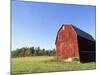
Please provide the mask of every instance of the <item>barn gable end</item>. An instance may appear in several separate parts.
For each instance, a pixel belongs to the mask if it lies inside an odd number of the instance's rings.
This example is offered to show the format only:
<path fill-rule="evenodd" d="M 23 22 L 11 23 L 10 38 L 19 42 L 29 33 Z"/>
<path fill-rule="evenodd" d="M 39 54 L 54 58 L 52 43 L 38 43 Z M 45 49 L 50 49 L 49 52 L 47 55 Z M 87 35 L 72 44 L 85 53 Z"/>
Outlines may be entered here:
<path fill-rule="evenodd" d="M 67 58 L 78 57 L 79 57 L 78 48 L 78 44 L 77 41 L 78 43 L 77 39 L 77 35 L 75 31 L 73 29 L 71 25 L 65 24 L 67 25 L 63 24 L 57 33 L 56 42 L 55 40 L 56 48 L 56 53 L 57 59 Z"/>

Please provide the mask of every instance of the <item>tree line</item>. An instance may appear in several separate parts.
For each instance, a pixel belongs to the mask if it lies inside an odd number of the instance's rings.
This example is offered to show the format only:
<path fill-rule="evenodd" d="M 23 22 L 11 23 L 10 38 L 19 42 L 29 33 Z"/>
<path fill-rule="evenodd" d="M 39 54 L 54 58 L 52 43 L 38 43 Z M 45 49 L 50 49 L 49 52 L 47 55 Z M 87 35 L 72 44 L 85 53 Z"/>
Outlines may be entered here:
<path fill-rule="evenodd" d="M 32 47 L 22 47 L 24 48 L 19 48 L 15 50 L 14 49 L 11 53 L 11 57 L 21 57 L 34 56 L 54 56 L 55 54 L 55 49 L 50 50 L 42 49 L 39 47 L 34 47 L 36 48 Z"/>

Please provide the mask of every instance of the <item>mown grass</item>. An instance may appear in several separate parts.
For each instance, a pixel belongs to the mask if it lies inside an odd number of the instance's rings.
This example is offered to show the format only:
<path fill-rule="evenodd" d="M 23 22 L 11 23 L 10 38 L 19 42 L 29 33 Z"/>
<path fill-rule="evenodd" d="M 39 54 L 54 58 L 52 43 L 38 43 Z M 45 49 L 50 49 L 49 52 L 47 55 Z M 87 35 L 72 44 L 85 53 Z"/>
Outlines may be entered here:
<path fill-rule="evenodd" d="M 12 67 L 11 71 L 12 75 L 18 74 L 33 73 L 48 72 L 53 72 L 57 71 L 55 72 L 60 71 L 71 71 L 82 70 L 86 70 L 95 69 L 96 67 L 96 66 L 95 62 L 88 63 L 84 63 L 83 65 L 83 63 L 79 63 L 71 62 L 69 63 L 61 61 L 62 62 L 58 62 L 54 60 L 54 57 L 48 56 L 37 56 L 33 57 L 29 57 L 17 58 L 12 58 L 12 66 L 10 67 Z"/>

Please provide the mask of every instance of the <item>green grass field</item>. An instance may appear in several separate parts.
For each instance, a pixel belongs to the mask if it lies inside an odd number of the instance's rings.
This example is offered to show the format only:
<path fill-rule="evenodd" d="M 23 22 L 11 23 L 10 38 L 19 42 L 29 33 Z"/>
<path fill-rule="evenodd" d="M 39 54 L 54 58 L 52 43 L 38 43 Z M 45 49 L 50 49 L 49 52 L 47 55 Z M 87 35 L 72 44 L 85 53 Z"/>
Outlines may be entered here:
<path fill-rule="evenodd" d="M 33 73 L 48 72 L 52 72 L 57 71 L 55 72 L 60 71 L 71 71 L 82 70 L 86 70 L 95 69 L 96 67 L 96 63 L 95 62 L 87 63 L 82 64 L 84 63 L 78 63 L 80 64 L 73 62 L 70 63 L 66 62 L 60 62 L 54 61 L 54 57 L 50 56 L 35 56 L 33 57 L 26 57 L 20 58 L 22 57 L 18 58 L 12 58 L 12 67 L 11 72 L 12 70 L 12 75 L 18 74 Z"/>

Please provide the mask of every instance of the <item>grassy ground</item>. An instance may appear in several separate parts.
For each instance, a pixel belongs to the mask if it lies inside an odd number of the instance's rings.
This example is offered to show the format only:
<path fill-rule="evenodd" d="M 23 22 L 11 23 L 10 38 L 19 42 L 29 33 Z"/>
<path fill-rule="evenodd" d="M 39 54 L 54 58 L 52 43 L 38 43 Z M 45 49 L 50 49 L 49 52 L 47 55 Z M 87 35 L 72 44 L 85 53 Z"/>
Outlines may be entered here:
<path fill-rule="evenodd" d="M 36 56 L 34 57 L 30 57 L 16 58 L 12 58 L 12 69 L 11 70 L 13 75 L 18 74 L 20 74 L 25 73 L 23 74 L 28 73 L 36 73 L 45 72 L 60 71 L 73 71 L 78 70 L 95 69 L 96 64 L 94 63 L 96 62 L 86 63 L 82 64 L 84 63 L 78 63 L 80 64 L 73 62 L 69 63 L 63 62 L 58 62 L 53 60 L 54 58 L 55 57 L 47 56 Z"/>

